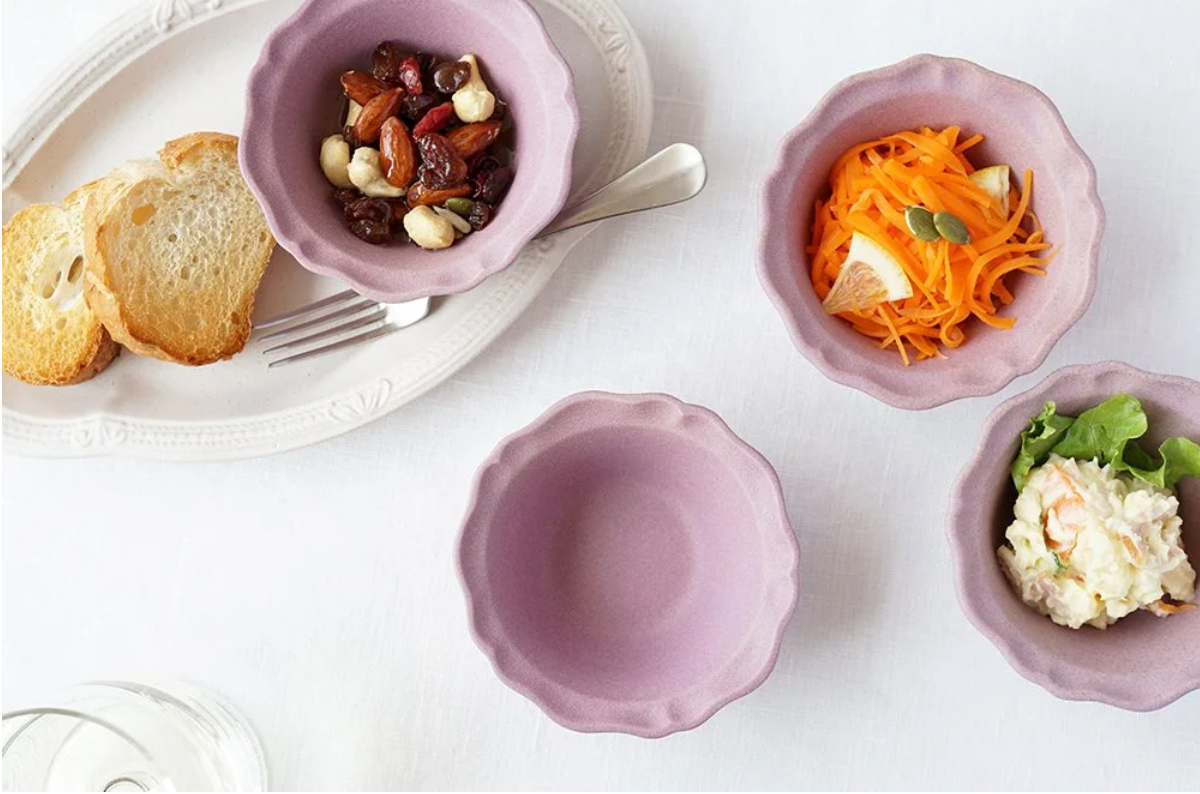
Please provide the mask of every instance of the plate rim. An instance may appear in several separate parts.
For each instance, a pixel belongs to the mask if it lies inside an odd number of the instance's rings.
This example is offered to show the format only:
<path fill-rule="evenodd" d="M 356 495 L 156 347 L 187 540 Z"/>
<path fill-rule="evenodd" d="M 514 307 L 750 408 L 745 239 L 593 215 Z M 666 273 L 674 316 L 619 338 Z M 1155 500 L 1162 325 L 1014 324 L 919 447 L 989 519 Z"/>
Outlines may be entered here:
<path fill-rule="evenodd" d="M 320 442 L 362 426 L 423 395 L 462 368 L 508 328 L 534 300 L 572 248 L 595 227 L 575 229 L 533 243 L 509 269 L 492 278 L 502 280 L 501 288 L 441 336 L 433 347 L 357 385 L 284 410 L 220 420 L 153 420 L 99 411 L 66 419 L 43 419 L 3 406 L 3 439 L 8 449 L 26 457 L 73 458 L 106 455 L 176 461 L 232 460 L 276 454 Z M 26 108 L 3 147 L 3 189 L 7 191 L 54 133 L 93 93 L 131 63 L 176 34 L 236 10 L 245 9 L 271 0 L 144 0 L 91 36 L 35 93 L 42 101 Z M 615 100 L 624 103 L 629 134 L 612 138 L 596 172 L 575 190 L 582 193 L 597 189 L 605 168 L 630 167 L 648 148 L 653 119 L 652 84 L 647 57 L 635 30 L 615 0 L 548 0 L 581 27 L 591 28 L 606 63 Z"/>

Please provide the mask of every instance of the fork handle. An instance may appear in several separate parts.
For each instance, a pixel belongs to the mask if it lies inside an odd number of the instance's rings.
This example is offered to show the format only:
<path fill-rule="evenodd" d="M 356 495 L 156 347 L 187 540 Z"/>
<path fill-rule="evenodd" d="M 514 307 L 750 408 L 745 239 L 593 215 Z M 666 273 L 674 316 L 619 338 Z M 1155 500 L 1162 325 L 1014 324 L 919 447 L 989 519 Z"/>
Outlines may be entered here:
<path fill-rule="evenodd" d="M 695 147 L 681 142 L 667 147 L 600 189 L 566 208 L 538 234 L 539 238 L 581 225 L 609 218 L 674 204 L 692 198 L 703 189 L 707 176 L 704 158 Z"/>

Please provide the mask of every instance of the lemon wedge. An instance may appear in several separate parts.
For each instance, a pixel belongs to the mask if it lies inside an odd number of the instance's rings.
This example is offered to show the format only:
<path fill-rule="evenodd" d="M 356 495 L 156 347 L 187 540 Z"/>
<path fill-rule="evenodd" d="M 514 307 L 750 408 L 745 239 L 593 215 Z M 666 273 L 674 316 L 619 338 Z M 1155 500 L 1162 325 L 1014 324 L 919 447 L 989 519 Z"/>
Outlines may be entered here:
<path fill-rule="evenodd" d="M 972 182 L 983 190 L 994 200 L 1000 204 L 1003 215 L 1007 218 L 1009 210 L 1010 169 L 1008 165 L 997 165 L 984 168 L 974 172 L 969 177 Z"/>
<path fill-rule="evenodd" d="M 884 302 L 910 298 L 913 293 L 911 284 L 901 265 L 886 249 L 864 234 L 854 231 L 847 258 L 823 303 L 824 310 L 830 314 L 871 308 Z"/>

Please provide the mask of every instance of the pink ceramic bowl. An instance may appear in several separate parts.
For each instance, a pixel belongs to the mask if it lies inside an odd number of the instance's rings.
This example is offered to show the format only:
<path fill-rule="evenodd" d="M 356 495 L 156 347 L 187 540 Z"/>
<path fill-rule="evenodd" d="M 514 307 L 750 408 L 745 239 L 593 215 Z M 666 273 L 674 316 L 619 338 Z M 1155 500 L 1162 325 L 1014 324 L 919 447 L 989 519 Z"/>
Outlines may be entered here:
<path fill-rule="evenodd" d="M 964 397 L 993 394 L 1017 376 L 1037 369 L 1059 338 L 1084 313 L 1093 296 L 1104 216 L 1097 190 L 1094 167 L 1072 137 L 1052 102 L 1034 87 L 961 60 L 922 55 L 882 69 L 854 76 L 835 86 L 801 124 L 785 137 L 761 195 L 762 228 L 759 255 L 759 275 L 799 350 L 830 379 L 861 390 L 898 408 L 927 409 Z M 1015 175 L 1035 171 L 1034 207 L 1057 254 L 1046 277 L 1022 276 L 1009 282 L 1017 297 L 1010 313 L 1019 318 L 1015 328 L 1000 332 L 976 321 L 965 327 L 970 338 L 944 360 L 930 359 L 905 367 L 894 348 L 882 350 L 840 318 L 826 314 L 811 286 L 807 253 L 815 199 L 828 191 L 829 170 L 838 156 L 853 144 L 921 125 L 940 127 L 959 124 L 967 134 L 984 133 L 988 141 L 970 151 L 976 165 L 1009 163 Z"/>
<path fill-rule="evenodd" d="M 947 528 L 955 566 L 958 597 L 970 621 L 997 646 L 1017 671 L 1062 699 L 1093 700 L 1136 711 L 1159 709 L 1200 686 L 1200 611 L 1184 612 L 1162 620 L 1144 611 L 1126 617 L 1104 631 L 1088 627 L 1076 630 L 1058 626 L 1023 603 L 1010 586 L 995 555 L 1013 518 L 1013 506 L 1017 495 L 1008 471 L 1018 448 L 1019 434 L 1050 399 L 1063 414 L 1075 415 L 1122 391 L 1141 400 L 1149 419 L 1148 447 L 1155 448 L 1166 437 L 1180 435 L 1200 440 L 1200 383 L 1184 378 L 1150 374 L 1115 361 L 1060 369 L 1032 389 L 1003 402 L 988 418 L 979 446 L 954 486 Z M 1194 565 L 1200 565 L 1200 481 L 1189 477 L 1177 488 L 1185 549 Z"/>
<path fill-rule="evenodd" d="M 243 174 L 261 204 L 277 241 L 308 269 L 341 279 L 370 298 L 390 302 L 465 291 L 508 266 L 525 246 L 560 210 L 570 189 L 572 155 L 579 121 L 570 72 L 535 12 L 524 0 L 309 0 L 269 37 L 249 78 L 240 158 Z M 491 224 L 442 251 L 428 252 L 411 245 L 372 246 L 350 234 L 317 161 L 322 139 L 340 129 L 340 74 L 350 68 L 369 68 L 372 51 L 384 38 L 449 58 L 476 52 L 489 87 L 508 103 L 514 122 L 515 180 Z"/>
<path fill-rule="evenodd" d="M 461 537 L 460 562 L 473 633 L 503 681 L 538 704 L 551 718 L 576 731 L 619 731 L 650 738 L 697 727 L 722 706 L 756 688 L 771 671 L 798 594 L 798 546 L 786 514 L 779 482 L 769 462 L 741 440 L 712 412 L 665 395 L 618 395 L 592 392 L 575 395 L 555 405 L 531 425 L 503 441 L 481 468 Z"/>

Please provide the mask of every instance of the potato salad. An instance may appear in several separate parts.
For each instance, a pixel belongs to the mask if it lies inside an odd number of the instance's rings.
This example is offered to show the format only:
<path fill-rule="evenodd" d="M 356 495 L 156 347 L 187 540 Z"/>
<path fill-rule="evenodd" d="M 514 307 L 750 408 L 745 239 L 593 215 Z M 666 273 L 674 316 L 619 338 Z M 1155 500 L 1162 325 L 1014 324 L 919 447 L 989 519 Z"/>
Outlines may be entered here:
<path fill-rule="evenodd" d="M 1196 575 L 1183 549 L 1177 499 L 1167 491 L 1138 480 L 1120 476 L 1110 467 L 1051 455 L 1046 463 L 1032 470 L 1015 504 L 1016 518 L 1006 531 L 1007 544 L 998 551 L 1003 568 L 1024 602 L 1060 625 L 1078 628 L 1086 624 L 1103 629 L 1125 615 L 1144 608 L 1162 616 L 1178 609 L 1178 604 L 1195 602 Z"/>
<path fill-rule="evenodd" d="M 1200 476 L 1200 445 L 1185 437 L 1168 438 L 1152 454 L 1137 441 L 1148 432 L 1148 419 L 1139 401 L 1128 394 L 1119 394 L 1075 417 L 1059 414 L 1051 401 L 1020 435 L 1020 448 L 1010 470 L 1019 495 L 1014 506 L 1015 519 L 1004 533 L 1006 542 L 997 552 L 1001 566 L 1022 601 L 1058 624 L 1075 629 L 1088 625 L 1102 629 L 1142 608 L 1162 617 L 1196 608 L 1196 573 L 1185 553 L 1179 503 L 1172 489 L 1183 477 Z"/>

